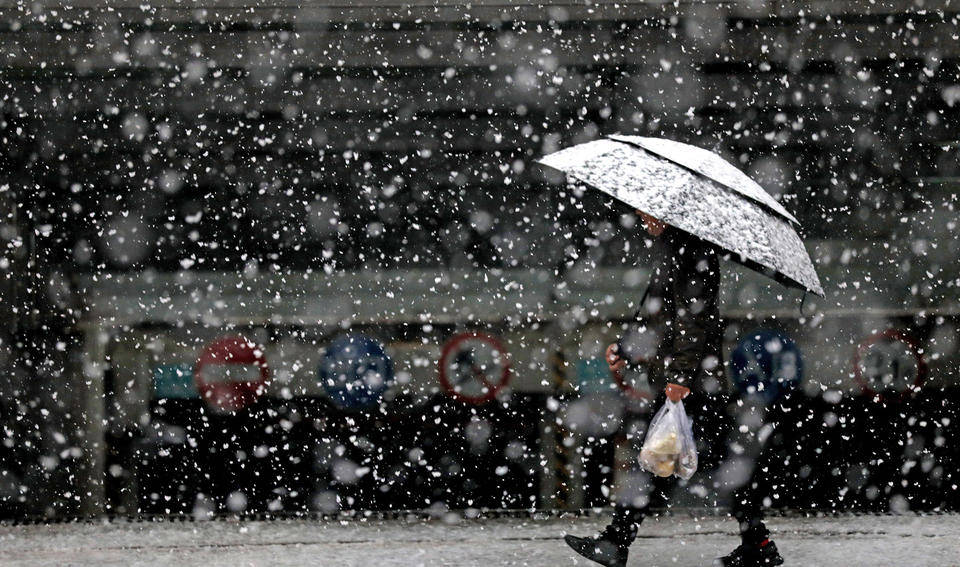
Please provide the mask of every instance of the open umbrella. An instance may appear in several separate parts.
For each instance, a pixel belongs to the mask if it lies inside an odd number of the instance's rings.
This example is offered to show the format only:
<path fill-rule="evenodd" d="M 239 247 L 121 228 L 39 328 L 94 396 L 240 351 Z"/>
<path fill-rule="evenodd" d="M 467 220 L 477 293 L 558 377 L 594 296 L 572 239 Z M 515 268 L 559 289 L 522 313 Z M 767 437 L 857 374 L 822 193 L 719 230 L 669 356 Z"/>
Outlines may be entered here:
<path fill-rule="evenodd" d="M 824 293 L 810 257 L 794 228 L 799 222 L 759 185 L 736 167 L 710 151 L 667 139 L 617 135 L 567 148 L 541 158 L 539 163 L 563 172 L 571 179 L 602 191 L 618 200 L 731 252 L 733 259 L 786 285 L 809 291 L 820 296 Z"/>

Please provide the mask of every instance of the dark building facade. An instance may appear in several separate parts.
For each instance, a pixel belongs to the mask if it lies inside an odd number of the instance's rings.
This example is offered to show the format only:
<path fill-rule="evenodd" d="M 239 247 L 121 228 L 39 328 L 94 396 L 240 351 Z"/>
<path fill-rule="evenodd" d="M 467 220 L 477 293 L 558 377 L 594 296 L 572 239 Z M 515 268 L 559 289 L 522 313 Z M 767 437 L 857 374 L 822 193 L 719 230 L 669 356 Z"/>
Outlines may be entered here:
<path fill-rule="evenodd" d="M 960 12 L 947 1 L 594 3 L 532 6 L 520 3 L 390 5 L 363 0 L 348 8 L 328 2 L 262 3 L 253 8 L 217 1 L 186 9 L 175 3 L 0 4 L 0 231 L 3 297 L 0 515 L 58 515 L 230 509 L 238 497 L 209 474 L 226 458 L 233 484 L 253 486 L 240 509 L 330 510 L 329 498 L 341 507 L 514 506 L 591 504 L 610 475 L 614 456 L 597 449 L 603 464 L 582 466 L 592 485 L 574 500 L 548 498 L 562 483 L 536 466 L 546 435 L 539 417 L 585 355 L 580 345 L 560 364 L 553 359 L 566 332 L 626 315 L 628 298 L 602 306 L 607 283 L 577 277 L 590 269 L 617 275 L 639 261 L 622 250 L 643 248 L 639 237 L 609 208 L 563 209 L 562 182 L 536 167 L 532 160 L 555 149 L 621 131 L 669 137 L 715 149 L 755 177 L 799 218 L 829 294 L 806 317 L 740 278 L 728 286 L 726 307 L 737 333 L 761 321 L 808 338 L 814 383 L 849 394 L 860 392 L 848 363 L 861 339 L 890 328 L 905 329 L 925 356 L 926 381 L 915 412 L 870 406 L 871 396 L 854 397 L 845 410 L 813 396 L 809 437 L 822 433 L 821 422 L 849 414 L 922 422 L 924 444 L 883 474 L 833 467 L 824 473 L 822 502 L 792 501 L 784 505 L 882 506 L 871 489 L 925 508 L 957 505 L 955 455 L 939 449 L 960 421 L 955 412 L 960 274 L 957 268 L 960 90 Z M 317 346 L 345 329 L 376 327 L 383 341 L 426 345 L 465 329 L 486 328 L 554 353 L 517 372 L 512 402 L 475 409 L 443 398 L 443 424 L 489 432 L 431 452 L 449 430 L 422 431 L 423 412 L 393 416 L 389 426 L 409 437 L 391 451 L 366 451 L 349 462 L 374 468 L 369 485 L 316 462 L 333 462 L 358 435 L 374 448 L 389 445 L 376 415 L 353 421 L 312 390 L 271 391 L 268 405 L 245 417 L 208 416 L 199 400 L 162 402 L 154 394 L 165 352 L 193 352 L 224 331 L 240 331 L 281 352 L 285 340 Z M 584 293 L 555 312 L 553 283 L 529 305 L 509 311 L 511 281 L 568 265 L 559 277 Z M 430 281 L 447 273 L 506 282 L 465 297 L 456 284 L 437 293 Z M 260 447 L 297 447 L 254 465 Z M 380 474 L 399 477 L 396 499 L 387 495 Z M 908 488 L 885 488 L 921 471 Z M 504 423 L 526 423 L 513 439 Z M 174 451 L 156 437 L 180 438 Z M 446 466 L 445 487 L 431 474 Z M 477 451 L 480 437 L 498 452 Z M 401 466 L 413 446 L 423 454 Z M 175 470 L 179 471 L 151 479 L 149 470 Z M 230 445 L 229 459 L 209 448 Z"/>

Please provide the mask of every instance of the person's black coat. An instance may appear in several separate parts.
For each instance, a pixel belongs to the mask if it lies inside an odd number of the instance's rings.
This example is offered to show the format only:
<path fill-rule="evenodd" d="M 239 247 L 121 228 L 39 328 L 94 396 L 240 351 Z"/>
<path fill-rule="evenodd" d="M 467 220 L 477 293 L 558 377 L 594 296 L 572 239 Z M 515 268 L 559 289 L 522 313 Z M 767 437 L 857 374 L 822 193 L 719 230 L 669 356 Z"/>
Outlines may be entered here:
<path fill-rule="evenodd" d="M 724 328 L 717 305 L 720 280 L 719 258 L 715 246 L 678 229 L 669 226 L 655 241 L 653 250 L 655 262 L 649 283 L 636 318 L 659 337 L 656 357 L 649 365 L 650 381 L 656 392 L 670 382 L 680 384 L 697 391 L 715 393 L 727 389 L 721 350 Z"/>

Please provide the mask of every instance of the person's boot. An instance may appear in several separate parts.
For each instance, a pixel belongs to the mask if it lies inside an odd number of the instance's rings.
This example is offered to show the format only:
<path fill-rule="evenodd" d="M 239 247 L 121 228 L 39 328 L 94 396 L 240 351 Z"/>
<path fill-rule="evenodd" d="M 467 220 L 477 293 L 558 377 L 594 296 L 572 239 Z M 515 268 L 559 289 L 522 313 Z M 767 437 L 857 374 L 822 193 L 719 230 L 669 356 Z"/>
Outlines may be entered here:
<path fill-rule="evenodd" d="M 771 567 L 781 565 L 783 561 L 774 542 L 768 538 L 758 543 L 750 543 L 744 542 L 729 554 L 714 561 L 714 567 Z"/>
<path fill-rule="evenodd" d="M 608 539 L 604 539 L 600 536 L 588 537 L 579 537 L 571 535 L 566 535 L 563 540 L 576 552 L 583 557 L 607 567 L 626 567 L 628 555 L 628 548 Z"/>
<path fill-rule="evenodd" d="M 564 541 L 581 556 L 607 567 L 626 567 L 630 542 L 613 526 L 609 526 L 597 536 L 589 537 L 579 537 L 571 535 L 564 536 Z"/>

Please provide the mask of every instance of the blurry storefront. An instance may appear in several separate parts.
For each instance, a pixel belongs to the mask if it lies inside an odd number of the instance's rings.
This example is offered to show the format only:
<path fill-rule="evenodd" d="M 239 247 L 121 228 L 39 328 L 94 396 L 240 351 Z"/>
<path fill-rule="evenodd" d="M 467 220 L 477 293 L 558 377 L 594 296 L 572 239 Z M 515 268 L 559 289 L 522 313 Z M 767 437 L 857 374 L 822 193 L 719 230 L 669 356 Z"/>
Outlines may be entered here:
<path fill-rule="evenodd" d="M 827 299 L 804 298 L 727 264 L 722 287 L 730 386 L 764 396 L 786 381 L 806 394 L 794 427 L 779 434 L 781 476 L 771 477 L 776 506 L 827 509 L 955 509 L 960 503 L 956 479 L 960 302 L 958 219 L 960 59 L 955 40 L 958 13 L 897 3 L 600 3 L 592 6 L 446 5 L 400 9 L 363 1 L 348 9 L 319 3 L 241 10 L 212 0 L 205 9 L 2 7 L 0 83 L 7 92 L 0 102 L 0 197 L 4 254 L 2 358 L 0 516 L 115 513 L 330 512 L 347 509 L 580 507 L 602 505 L 646 419 L 642 380 L 618 384 L 605 372 L 600 353 L 633 311 L 647 280 L 642 242 L 629 216 L 584 197 L 582 214 L 561 182 L 533 165 L 536 156 L 617 131 L 671 137 L 720 151 L 756 178 L 799 218 L 827 292 Z M 717 503 L 707 487 L 691 505 Z M 814 487 L 802 494 L 775 488 L 792 484 Z M 738 429 L 754 439 L 753 421 Z"/>

